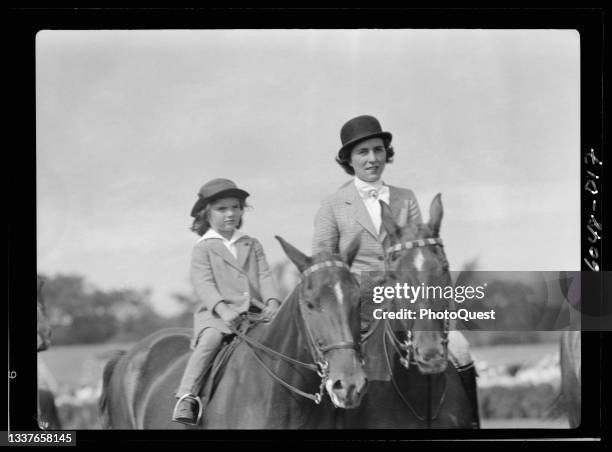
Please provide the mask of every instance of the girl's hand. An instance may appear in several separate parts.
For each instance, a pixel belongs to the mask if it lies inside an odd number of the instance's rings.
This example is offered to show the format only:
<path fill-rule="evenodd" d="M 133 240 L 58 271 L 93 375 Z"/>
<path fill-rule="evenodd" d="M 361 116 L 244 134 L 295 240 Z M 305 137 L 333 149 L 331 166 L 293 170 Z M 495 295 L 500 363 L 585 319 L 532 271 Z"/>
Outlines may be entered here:
<path fill-rule="evenodd" d="M 223 302 L 218 304 L 215 308 L 215 310 L 220 317 L 225 323 L 228 327 L 232 328 L 238 328 L 241 322 L 240 313 L 236 311 Z"/>
<path fill-rule="evenodd" d="M 267 304 L 265 308 L 262 312 L 262 316 L 267 319 L 272 319 L 275 314 L 278 310 L 280 306 L 280 302 L 278 300 L 274 299 L 270 299 Z"/>

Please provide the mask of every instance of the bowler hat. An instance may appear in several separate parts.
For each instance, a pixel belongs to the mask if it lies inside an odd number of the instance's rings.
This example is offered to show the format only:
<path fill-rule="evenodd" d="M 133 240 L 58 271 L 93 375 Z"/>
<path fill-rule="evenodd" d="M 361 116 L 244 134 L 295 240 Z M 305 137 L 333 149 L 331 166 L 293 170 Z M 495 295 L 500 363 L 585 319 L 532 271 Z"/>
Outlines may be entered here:
<path fill-rule="evenodd" d="M 201 187 L 198 193 L 198 198 L 191 211 L 191 216 L 195 218 L 200 211 L 209 203 L 217 199 L 228 197 L 232 197 L 240 199 L 245 199 L 251 194 L 237 187 L 235 183 L 227 179 L 218 178 L 210 181 Z"/>
<path fill-rule="evenodd" d="M 361 141 L 371 138 L 380 137 L 390 142 L 392 138 L 392 134 L 383 130 L 379 122 L 375 117 L 367 115 L 363 115 L 354 118 L 345 123 L 342 128 L 340 134 L 342 145 L 338 153 L 340 155 L 346 149 L 356 144 Z"/>

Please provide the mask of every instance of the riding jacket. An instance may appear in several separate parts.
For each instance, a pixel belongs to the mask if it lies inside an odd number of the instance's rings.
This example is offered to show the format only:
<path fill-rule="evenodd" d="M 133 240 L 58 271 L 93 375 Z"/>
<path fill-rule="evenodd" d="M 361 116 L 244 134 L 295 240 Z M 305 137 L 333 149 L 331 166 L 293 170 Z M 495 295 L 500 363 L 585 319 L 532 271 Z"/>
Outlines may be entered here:
<path fill-rule="evenodd" d="M 384 247 L 390 245 L 385 229 L 381 227 L 380 232 L 376 231 L 373 222 L 355 185 L 352 180 L 345 184 L 335 193 L 323 200 L 315 219 L 313 246 L 313 254 L 323 251 L 334 253 L 342 253 L 346 251 L 353 238 L 362 230 L 360 249 L 353 262 L 351 272 L 358 274 L 363 271 L 384 271 Z M 397 187 L 389 186 L 389 206 L 396 222 L 401 223 L 413 222 L 421 223 L 422 219 L 417 200 L 412 190 Z"/>
<path fill-rule="evenodd" d="M 226 325 L 214 310 L 218 303 L 224 302 L 239 312 L 248 312 L 252 298 L 266 303 L 271 299 L 278 299 L 278 292 L 261 244 L 254 238 L 244 235 L 235 242 L 237 257 L 232 254 L 219 238 L 201 238 L 194 247 L 192 252 L 190 276 L 196 293 L 201 302 L 194 315 L 194 337 L 198 338 L 199 332 L 206 328 L 213 327 L 224 333 L 231 333 Z"/>

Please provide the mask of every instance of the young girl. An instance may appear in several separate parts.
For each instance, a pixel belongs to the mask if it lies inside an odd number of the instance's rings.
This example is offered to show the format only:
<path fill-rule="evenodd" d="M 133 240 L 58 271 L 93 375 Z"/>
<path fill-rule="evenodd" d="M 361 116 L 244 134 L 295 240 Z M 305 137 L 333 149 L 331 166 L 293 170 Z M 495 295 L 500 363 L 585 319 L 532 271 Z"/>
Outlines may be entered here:
<path fill-rule="evenodd" d="M 201 302 L 194 316 L 194 334 L 191 346 L 193 350 L 176 395 L 178 399 L 173 415 L 174 421 L 192 425 L 197 423 L 201 403 L 198 397 L 202 375 L 213 360 L 224 335 L 231 333 L 229 326 L 237 327 L 240 322 L 240 314 L 248 311 L 253 298 L 263 302 L 266 306 L 262 313 L 265 317 L 271 317 L 280 306 L 275 285 L 261 245 L 257 240 L 240 232 L 245 203 L 249 193 L 238 188 L 232 181 L 225 179 L 215 179 L 202 186 L 198 194 L 199 198 L 192 209 L 191 216 L 195 218 L 191 229 L 201 237 L 193 248 L 191 264 L 191 279 L 198 297 Z"/>

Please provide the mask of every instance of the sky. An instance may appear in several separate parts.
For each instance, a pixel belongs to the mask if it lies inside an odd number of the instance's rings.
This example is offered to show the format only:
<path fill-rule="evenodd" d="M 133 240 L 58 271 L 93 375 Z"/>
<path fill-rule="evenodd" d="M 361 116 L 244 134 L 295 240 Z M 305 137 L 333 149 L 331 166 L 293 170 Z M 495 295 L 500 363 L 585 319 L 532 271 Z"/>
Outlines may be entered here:
<path fill-rule="evenodd" d="M 274 235 L 279 235 L 310 255 L 314 218 L 321 201 L 351 178 L 333 161 L 340 146 L 340 127 L 350 118 L 364 114 L 374 115 L 392 135 L 396 156 L 383 175 L 384 182 L 414 190 L 426 220 L 432 198 L 441 192 L 444 210 L 441 233 L 452 271 L 476 259 L 481 270 L 580 270 L 580 122 L 579 34 L 572 30 L 353 30 L 44 30 L 36 38 L 36 94 L 37 270 L 48 275 L 78 273 L 100 289 L 151 288 L 155 310 L 170 315 L 177 311 L 172 293 L 190 293 L 189 268 L 191 249 L 199 236 L 190 231 L 190 212 L 200 186 L 214 177 L 229 178 L 251 194 L 242 230 L 262 242 L 270 264 L 286 259 Z"/>

